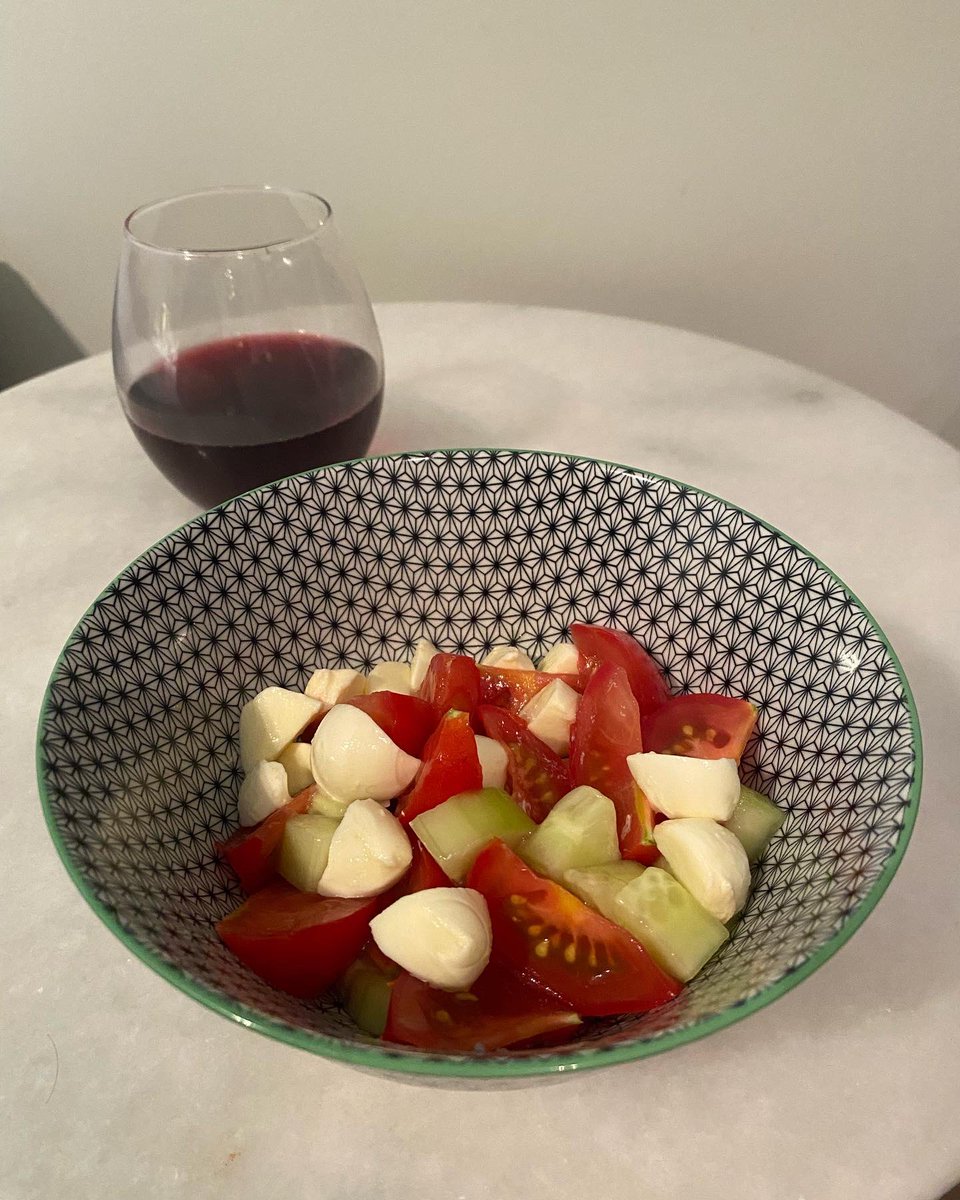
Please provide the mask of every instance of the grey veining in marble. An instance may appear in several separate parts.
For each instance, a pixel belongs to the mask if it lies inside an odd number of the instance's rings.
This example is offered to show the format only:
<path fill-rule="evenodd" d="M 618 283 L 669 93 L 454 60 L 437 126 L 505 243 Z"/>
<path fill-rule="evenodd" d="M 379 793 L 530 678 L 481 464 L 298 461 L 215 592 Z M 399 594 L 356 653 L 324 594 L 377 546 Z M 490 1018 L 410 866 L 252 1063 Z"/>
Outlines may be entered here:
<path fill-rule="evenodd" d="M 924 791 L 914 842 L 886 897 L 852 942 L 798 989 L 740 1025 L 652 1060 L 562 1081 L 500 1091 L 415 1088 L 329 1063 L 253 1035 L 207 1012 L 135 962 L 89 912 L 65 875 L 45 834 L 33 777 L 33 733 L 42 690 L 61 643 L 99 588 L 150 543 L 196 512 L 146 461 L 120 416 L 105 355 L 0 394 L 0 622 L 5 636 L 0 697 L 5 795 L 0 814 L 0 1198 L 54 1197 L 325 1198 L 340 1200 L 493 1200 L 512 1195 L 554 1200 L 599 1194 L 612 1200 L 932 1200 L 960 1176 L 960 1038 L 960 892 L 957 885 L 960 656 L 960 455 L 945 443 L 862 395 L 787 363 L 679 331 L 627 320 L 551 310 L 441 304 L 380 307 L 388 374 L 387 399 L 375 451 L 433 446 L 501 445 L 562 450 L 627 462 L 691 482 L 760 514 L 811 549 L 851 585 L 890 636 L 918 697 L 926 751 Z"/>

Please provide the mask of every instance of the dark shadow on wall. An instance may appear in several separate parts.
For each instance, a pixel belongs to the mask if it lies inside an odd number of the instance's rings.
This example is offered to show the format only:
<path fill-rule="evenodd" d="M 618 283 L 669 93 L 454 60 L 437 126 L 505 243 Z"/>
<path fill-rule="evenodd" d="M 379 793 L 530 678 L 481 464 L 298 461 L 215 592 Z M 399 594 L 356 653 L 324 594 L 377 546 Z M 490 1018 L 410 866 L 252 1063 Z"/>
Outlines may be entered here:
<path fill-rule="evenodd" d="M 86 352 L 72 337 L 24 279 L 8 264 L 0 263 L 0 390 L 84 357 Z"/>

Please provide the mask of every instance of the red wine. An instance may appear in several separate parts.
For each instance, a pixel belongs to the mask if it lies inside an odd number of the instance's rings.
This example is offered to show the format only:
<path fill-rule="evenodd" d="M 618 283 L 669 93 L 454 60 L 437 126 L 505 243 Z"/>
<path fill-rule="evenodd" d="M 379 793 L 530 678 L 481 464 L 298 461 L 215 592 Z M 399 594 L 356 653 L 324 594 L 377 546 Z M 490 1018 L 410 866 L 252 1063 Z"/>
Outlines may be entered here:
<path fill-rule="evenodd" d="M 239 336 L 192 347 L 150 369 L 130 386 L 123 406 L 134 434 L 157 467 L 184 494 L 206 507 L 283 476 L 363 455 L 369 447 L 380 415 L 383 385 L 380 366 L 365 349 L 331 337 L 300 333 L 265 333 Z"/>

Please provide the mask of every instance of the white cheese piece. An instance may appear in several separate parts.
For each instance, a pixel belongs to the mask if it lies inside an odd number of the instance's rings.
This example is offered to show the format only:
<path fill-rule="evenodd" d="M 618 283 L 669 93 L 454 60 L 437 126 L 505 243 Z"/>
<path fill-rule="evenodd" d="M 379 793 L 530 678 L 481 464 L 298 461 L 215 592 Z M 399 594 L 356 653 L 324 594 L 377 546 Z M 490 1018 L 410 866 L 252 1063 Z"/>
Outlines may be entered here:
<path fill-rule="evenodd" d="M 706 759 L 648 752 L 643 752 L 627 756 L 627 762 L 634 779 L 655 810 L 670 818 L 701 818 L 723 821 L 729 820 L 740 797 L 740 783 L 736 762 L 732 759 Z"/>
<path fill-rule="evenodd" d="M 243 826 L 254 826 L 278 809 L 284 806 L 291 798 L 287 786 L 287 773 L 279 762 L 261 761 L 250 770 L 240 787 L 238 797 L 238 821 Z"/>
<path fill-rule="evenodd" d="M 574 643 L 562 642 L 554 645 L 544 656 L 540 662 L 538 668 L 541 672 L 560 674 L 579 674 L 579 653 Z"/>
<path fill-rule="evenodd" d="M 280 754 L 323 709 L 320 703 L 302 693 L 278 687 L 267 687 L 244 705 L 240 715 L 239 730 L 239 744 L 241 767 L 249 773 L 258 762 L 275 760 Z"/>
<path fill-rule="evenodd" d="M 382 802 L 393 799 L 410 784 L 420 766 L 420 760 L 407 754 L 388 737 L 368 714 L 349 704 L 335 706 L 322 720 L 311 743 L 311 766 L 316 783 L 334 800 L 348 804 L 356 800 L 367 798 Z"/>
<path fill-rule="evenodd" d="M 306 685 L 305 694 L 321 702 L 324 713 L 334 706 L 356 696 L 366 694 L 367 684 L 365 676 L 360 672 L 350 668 L 336 669 L 321 668 L 315 671 Z"/>
<path fill-rule="evenodd" d="M 437 648 L 429 641 L 422 639 L 416 645 L 413 656 L 410 662 L 410 686 L 413 693 L 417 693 L 423 682 L 433 658 L 438 652 Z"/>
<path fill-rule="evenodd" d="M 525 721 L 530 731 L 559 755 L 566 755 L 569 749 L 571 725 L 575 719 L 580 698 L 578 693 L 562 680 L 556 679 L 542 689 L 525 704 L 519 713 L 520 718 Z"/>
<path fill-rule="evenodd" d="M 493 647 L 481 661 L 481 665 L 503 669 L 526 670 L 534 670 L 533 660 L 519 648 L 505 644 Z"/>
<path fill-rule="evenodd" d="M 419 891 L 400 898 L 373 919 L 370 926 L 373 938 L 380 950 L 409 973 L 435 987 L 456 991 L 468 989 L 487 966 L 492 948 L 492 929 L 486 902 L 481 894 L 469 888 L 433 888 Z"/>
<path fill-rule="evenodd" d="M 475 735 L 479 760 L 482 772 L 482 787 L 486 788 L 490 787 L 504 789 L 506 785 L 508 758 L 507 752 L 503 745 L 494 739 L 481 735 Z"/>
<path fill-rule="evenodd" d="M 287 786 L 291 795 L 295 795 L 314 783 L 311 765 L 311 746 L 303 742 L 293 742 L 279 755 L 277 760 L 285 769 L 287 776 Z"/>
<path fill-rule="evenodd" d="M 744 907 L 750 884 L 750 867 L 745 851 L 735 835 L 715 821 L 697 818 L 668 819 L 654 827 L 654 839 L 675 877 L 706 910 L 725 923 Z"/>
<path fill-rule="evenodd" d="M 377 664 L 367 677 L 367 690 L 369 694 L 380 691 L 388 691 L 410 696 L 414 690 L 411 680 L 412 671 L 409 664 L 398 662 L 385 661 Z"/>
<path fill-rule="evenodd" d="M 331 840 L 326 866 L 317 886 L 317 893 L 326 896 L 349 898 L 362 898 L 380 894 L 397 883 L 411 865 L 412 850 L 409 838 L 399 821 L 373 799 L 359 799 L 347 808 Z"/>

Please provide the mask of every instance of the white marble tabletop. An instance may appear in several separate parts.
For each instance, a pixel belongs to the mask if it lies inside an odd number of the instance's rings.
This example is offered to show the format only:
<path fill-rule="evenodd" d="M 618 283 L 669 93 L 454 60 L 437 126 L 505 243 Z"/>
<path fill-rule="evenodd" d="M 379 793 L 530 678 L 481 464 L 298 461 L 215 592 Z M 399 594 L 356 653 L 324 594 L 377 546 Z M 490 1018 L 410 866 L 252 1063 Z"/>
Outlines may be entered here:
<path fill-rule="evenodd" d="M 713 491 L 764 517 L 813 550 L 863 599 L 892 639 L 917 695 L 927 764 L 919 820 L 905 861 L 878 908 L 848 946 L 786 998 L 719 1034 L 646 1061 L 508 1090 L 443 1090 L 376 1077 L 272 1042 L 214 1015 L 152 974 L 101 926 L 70 883 L 46 835 L 35 787 L 32 742 L 42 690 L 61 644 L 101 586 L 143 549 L 195 512 L 144 458 L 120 415 L 106 354 L 76 364 L 0 395 L 0 596 L 4 798 L 0 808 L 0 1190 L 3 1200 L 105 1197 L 375 1200 L 563 1200 L 594 1196 L 618 1200 L 932 1200 L 960 1177 L 960 892 L 957 885 L 960 759 L 960 454 L 932 435 L 860 394 L 789 364 L 730 345 L 655 325 L 573 312 L 497 306 L 395 304 L 378 308 L 388 367 L 387 400 L 374 451 L 489 444 L 585 453 L 641 466 Z"/>

